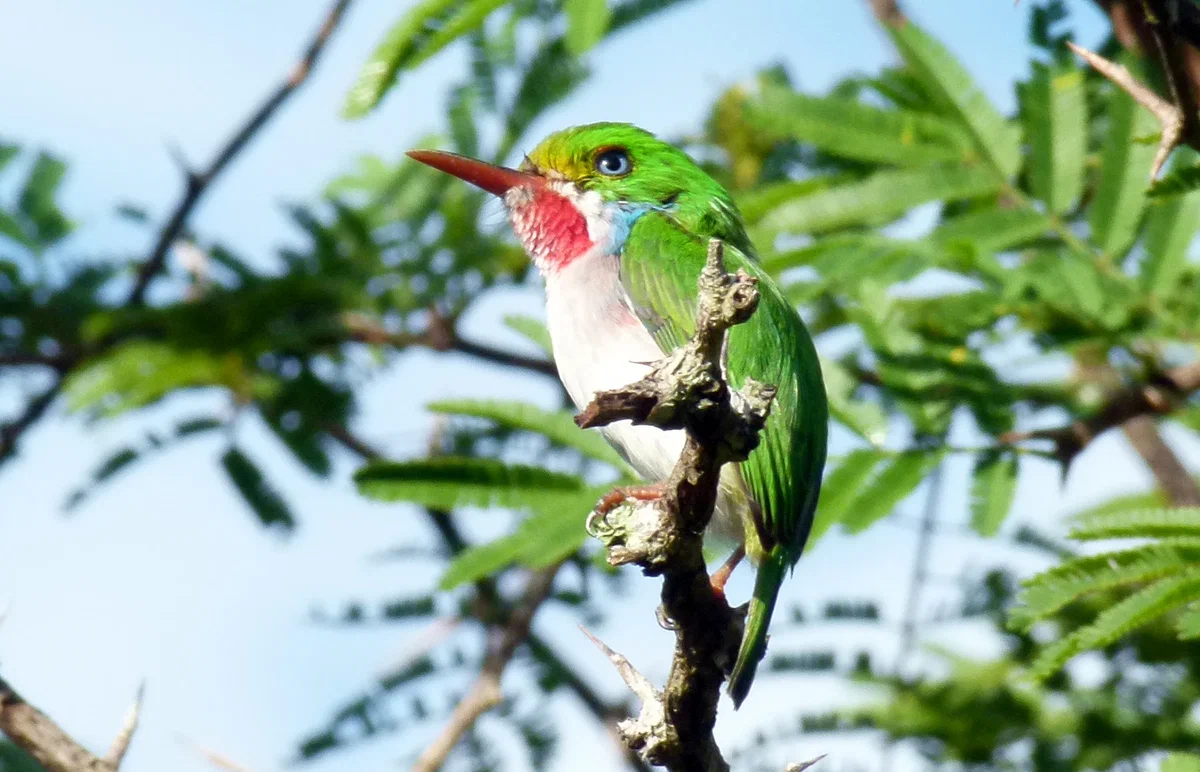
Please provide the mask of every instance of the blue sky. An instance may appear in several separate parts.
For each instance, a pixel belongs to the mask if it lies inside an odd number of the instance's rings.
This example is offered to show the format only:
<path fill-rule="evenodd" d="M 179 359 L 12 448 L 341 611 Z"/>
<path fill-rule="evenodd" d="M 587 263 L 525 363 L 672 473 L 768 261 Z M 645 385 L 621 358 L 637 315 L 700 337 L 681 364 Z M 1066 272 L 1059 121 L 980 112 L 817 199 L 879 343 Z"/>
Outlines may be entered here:
<path fill-rule="evenodd" d="M 303 526 L 286 542 L 257 528 L 215 464 L 224 441 L 208 439 L 142 464 L 69 517 L 60 510 L 64 497 L 109 451 L 176 416 L 221 404 L 197 397 L 120 424 L 87 428 L 60 410 L 27 438 L 21 457 L 0 474 L 0 609 L 9 609 L 0 631 L 3 674 L 86 744 L 105 747 L 140 680 L 149 682 L 144 721 L 125 770 L 210 770 L 187 744 L 213 749 L 258 772 L 280 768 L 303 732 L 322 725 L 330 710 L 403 655 L 420 629 L 395 627 L 343 632 L 307 622 L 310 607 L 400 596 L 432 581 L 432 567 L 369 563 L 365 556 L 407 539 L 428 540 L 410 511 L 361 501 L 348 484 L 353 459 L 342 458 L 333 482 L 322 486 L 305 475 L 251 424 L 240 437 L 295 503 Z M 324 0 L 35 2 L 0 1 L 0 137 L 53 149 L 71 161 L 65 206 L 82 224 L 70 247 L 80 255 L 144 254 L 150 236 L 110 217 L 114 204 L 132 200 L 162 215 L 181 184 L 166 149 L 171 142 L 200 164 L 284 73 L 325 9 Z M 862 2 L 697 0 L 595 50 L 596 76 L 532 133 L 593 120 L 628 120 L 665 134 L 692 129 L 719 91 L 773 62 L 785 61 L 801 85 L 818 91 L 851 71 L 872 71 L 893 57 Z M 215 187 L 192 223 L 261 260 L 291 235 L 278 204 L 312 197 L 361 152 L 396 155 L 441 123 L 444 86 L 463 69 L 462 51 L 449 50 L 404 82 L 369 119 L 346 123 L 337 111 L 361 61 L 405 5 L 381 0 L 357 0 L 316 76 Z M 397 456 L 419 453 L 429 420 L 419 407 L 436 396 L 505 396 L 552 404 L 556 392 L 546 384 L 459 359 L 413 352 L 366 389 L 359 430 Z M 910 569 L 913 532 L 886 524 L 857 539 L 827 538 L 801 562 L 784 600 L 813 606 L 829 596 L 883 597 L 887 611 L 898 612 Z M 1012 106 L 1012 82 L 1026 66 L 1025 9 L 1004 0 L 909 0 L 911 14 L 949 44 L 999 104 Z M 1110 435 L 1091 448 L 1061 491 L 1053 469 L 1037 465 L 1022 480 L 1017 511 L 1045 526 L 1065 510 L 1149 483 L 1143 468 L 1118 439 Z M 801 706 L 818 709 L 846 693 L 832 680 L 764 680 L 742 712 L 722 711 L 720 737 L 730 742 L 751 728 L 769 727 Z M 634 592 L 599 634 L 659 681 L 665 673 L 670 642 L 653 624 L 654 586 L 633 580 Z M 539 620 L 539 629 L 562 644 L 607 695 L 621 696 L 623 686 L 581 639 L 570 616 L 557 611 Z M 541 312 L 537 287 L 507 290 L 478 308 L 466 324 L 480 338 L 519 346 L 493 323 L 505 311 Z M 595 769 L 617 768 L 611 745 L 564 696 L 555 702 L 564 737 L 576 753 L 594 750 Z M 312 766 L 315 770 L 390 768 L 409 743 L 385 740 Z M 998 556 L 998 548 L 948 536 L 939 543 L 939 574 Z M 1085 43 L 1095 42 L 1103 27 L 1089 2 L 1072 2 Z M 952 484 L 944 500 L 948 519 L 960 516 L 966 492 Z M 863 634 L 861 643 L 886 655 L 890 639 Z M 748 593 L 748 571 L 730 586 L 735 599 Z M 0 389 L 0 410 L 10 410 L 16 393 Z M 805 636 L 814 645 L 833 642 L 830 631 Z M 810 741 L 800 751 L 818 753 L 832 749 Z M 952 597 L 934 587 L 930 603 Z M 784 633 L 772 645 L 799 644 Z M 471 522 L 482 533 L 498 524 Z"/>

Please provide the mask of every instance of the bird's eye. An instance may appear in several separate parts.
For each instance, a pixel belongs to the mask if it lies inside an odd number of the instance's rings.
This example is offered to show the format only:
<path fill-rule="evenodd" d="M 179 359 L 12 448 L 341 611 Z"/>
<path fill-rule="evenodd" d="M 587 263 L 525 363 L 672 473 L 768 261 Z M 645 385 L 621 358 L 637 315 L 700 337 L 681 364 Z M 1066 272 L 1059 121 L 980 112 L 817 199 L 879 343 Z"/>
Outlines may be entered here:
<path fill-rule="evenodd" d="M 603 151 L 596 156 L 595 163 L 596 170 L 601 174 L 614 177 L 627 175 L 631 170 L 631 162 L 626 150 L 619 148 L 612 148 Z"/>

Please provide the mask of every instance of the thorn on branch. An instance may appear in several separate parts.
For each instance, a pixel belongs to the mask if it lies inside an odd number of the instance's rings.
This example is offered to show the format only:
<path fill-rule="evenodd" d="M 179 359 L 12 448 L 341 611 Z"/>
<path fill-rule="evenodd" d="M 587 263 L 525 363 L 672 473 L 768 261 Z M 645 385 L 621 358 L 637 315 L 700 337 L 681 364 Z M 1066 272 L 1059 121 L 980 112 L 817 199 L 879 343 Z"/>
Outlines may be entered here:
<path fill-rule="evenodd" d="M 103 760 L 114 769 L 119 768 L 128 750 L 134 734 L 138 727 L 145 693 L 145 683 L 143 682 L 138 688 L 133 702 L 124 717 L 122 723 L 114 740 Z"/>
<path fill-rule="evenodd" d="M 1186 120 L 1183 110 L 1176 104 L 1160 97 L 1148 86 L 1142 83 L 1125 67 L 1083 47 L 1069 41 L 1065 44 L 1102 75 L 1153 114 L 1160 124 L 1162 133 L 1158 149 L 1154 158 L 1151 171 L 1151 178 L 1157 178 L 1170 154 L 1182 142 Z"/>

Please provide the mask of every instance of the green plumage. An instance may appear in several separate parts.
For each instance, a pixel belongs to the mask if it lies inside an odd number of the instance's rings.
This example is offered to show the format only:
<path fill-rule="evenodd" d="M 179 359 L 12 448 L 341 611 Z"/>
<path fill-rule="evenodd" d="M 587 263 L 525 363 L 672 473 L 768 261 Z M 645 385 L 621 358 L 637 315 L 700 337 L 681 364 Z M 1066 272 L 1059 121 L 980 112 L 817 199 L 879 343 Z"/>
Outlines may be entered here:
<path fill-rule="evenodd" d="M 757 263 L 737 248 L 741 226 L 735 219 L 729 229 L 720 229 L 721 218 L 708 217 L 709 232 L 689 232 L 677 214 L 652 212 L 641 217 L 632 229 L 621 256 L 621 277 L 639 316 L 664 351 L 676 349 L 694 333 L 698 277 L 705 263 L 707 239 L 732 237 L 725 252 L 728 270 L 742 269 L 759 278 L 760 307 L 747 323 L 731 329 L 727 351 L 727 372 L 730 384 L 737 389 L 749 378 L 776 385 L 779 390 L 759 445 L 738 468 L 757 506 L 758 519 L 746 532 L 747 554 L 759 567 L 744 640 L 728 689 L 738 704 L 750 688 L 757 664 L 765 652 L 766 635 L 775 599 L 785 574 L 799 557 L 812 525 L 825 458 L 828 416 L 826 398 L 815 347 L 797 313 Z"/>

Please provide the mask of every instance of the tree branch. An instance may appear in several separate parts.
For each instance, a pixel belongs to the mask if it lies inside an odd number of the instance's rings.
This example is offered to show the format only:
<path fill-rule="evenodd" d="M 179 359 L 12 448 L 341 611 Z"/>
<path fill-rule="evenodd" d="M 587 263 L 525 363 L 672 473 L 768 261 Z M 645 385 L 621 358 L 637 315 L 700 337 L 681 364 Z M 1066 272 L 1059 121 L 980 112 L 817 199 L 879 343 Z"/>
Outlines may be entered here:
<path fill-rule="evenodd" d="M 494 646 L 485 658 L 478 678 L 466 696 L 460 701 L 443 730 L 421 755 L 413 766 L 413 772 L 435 772 L 440 769 L 453 749 L 480 717 L 500 703 L 502 697 L 501 682 L 503 673 L 519 647 L 528 638 L 533 619 L 540 606 L 550 595 L 561 563 L 534 573 L 526 586 L 523 598 L 510 616 Z"/>
<path fill-rule="evenodd" d="M 137 725 L 137 718 L 141 702 L 141 692 L 128 714 L 107 756 L 101 760 L 73 739 L 48 716 L 23 699 L 9 683 L 0 676 L 0 731 L 50 772 L 117 772 Z"/>
<path fill-rule="evenodd" d="M 12 420 L 0 426 L 0 464 L 7 460 L 15 451 L 19 440 L 23 433 L 39 420 L 57 397 L 63 386 L 63 382 L 61 378 L 39 395 L 30 400 L 21 414 Z"/>
<path fill-rule="evenodd" d="M 1146 463 L 1169 501 L 1175 506 L 1185 506 L 1200 507 L 1200 486 L 1164 440 L 1155 421 L 1148 416 L 1142 415 L 1127 421 L 1122 428 L 1129 442 Z"/>
<path fill-rule="evenodd" d="M 1049 440 L 1055 444 L 1055 455 L 1066 467 L 1088 445 L 1106 431 L 1143 416 L 1167 415 L 1172 412 L 1192 394 L 1200 390 L 1200 361 L 1167 370 L 1148 382 L 1129 387 L 1113 394 L 1100 410 L 1089 418 L 1077 420 L 1066 426 L 1050 429 L 1008 432 L 1000 435 L 997 440 L 1003 444 L 1012 444 L 1032 440 Z"/>
<path fill-rule="evenodd" d="M 376 320 L 357 314 L 347 314 L 342 321 L 350 340 L 375 345 L 388 345 L 401 349 L 418 346 L 442 352 L 459 352 L 481 360 L 554 377 L 558 376 L 556 366 L 551 360 L 540 357 L 532 357 L 506 351 L 464 339 L 449 321 L 444 320 L 421 332 L 391 332 Z"/>
<path fill-rule="evenodd" d="M 899 27 L 907 23 L 907 17 L 896 0 L 867 0 L 872 12 L 880 23 L 888 26 Z"/>
<path fill-rule="evenodd" d="M 306 81 L 318 62 L 326 44 L 340 23 L 352 0 L 336 0 L 325 16 L 320 28 L 286 78 L 251 115 L 218 152 L 206 168 L 198 172 L 185 168 L 185 183 L 183 195 L 160 232 L 147 258 L 139 267 L 135 282 L 125 303 L 130 306 L 142 306 L 149 285 L 164 267 L 169 249 L 182 232 L 190 215 L 215 180 L 265 126 L 279 109 Z"/>
<path fill-rule="evenodd" d="M 702 552 L 703 535 L 715 507 L 721 465 L 746 458 L 756 444 L 776 388 L 748 381 L 743 395 L 730 391 L 722 376 L 722 359 L 726 330 L 749 319 L 759 300 L 756 281 L 743 271 L 732 277 L 724 271 L 722 246 L 716 239 L 710 243 L 707 265 L 701 275 L 696 332 L 690 342 L 656 365 L 644 379 L 622 389 L 599 393 L 575 421 L 582 427 L 603 426 L 620 420 L 688 431 L 683 453 L 657 498 L 649 501 L 629 491 L 614 491 L 588 518 L 589 531 L 605 543 L 610 564 L 639 564 L 647 575 L 662 575 L 663 612 L 677 635 L 668 683 L 661 692 L 635 670 L 629 661 L 594 639 L 643 704 L 639 715 L 618 725 L 624 741 L 650 764 L 691 772 L 724 772 L 729 769 L 712 735 L 721 686 L 735 658 L 742 633 L 741 619 L 711 587 Z"/>

